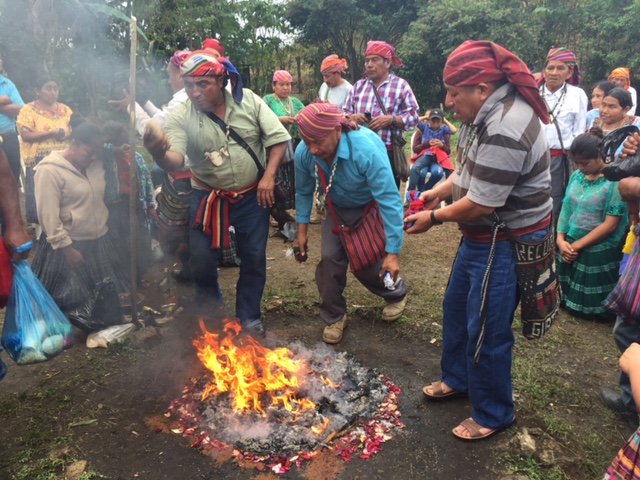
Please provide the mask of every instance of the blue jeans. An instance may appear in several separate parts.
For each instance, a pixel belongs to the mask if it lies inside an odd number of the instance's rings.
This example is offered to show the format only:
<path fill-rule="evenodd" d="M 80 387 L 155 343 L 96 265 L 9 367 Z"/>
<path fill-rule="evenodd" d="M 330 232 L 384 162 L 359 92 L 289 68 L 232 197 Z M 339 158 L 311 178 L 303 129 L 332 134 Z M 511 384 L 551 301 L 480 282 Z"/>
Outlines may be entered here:
<path fill-rule="evenodd" d="M 266 280 L 266 247 L 269 230 L 269 220 L 270 210 L 258 205 L 256 191 L 245 195 L 243 200 L 229 206 L 229 225 L 233 225 L 235 230 L 239 257 L 241 261 L 239 278 L 236 287 L 236 316 L 245 326 L 261 319 L 261 300 Z M 218 269 L 221 259 L 221 249 L 211 249 L 211 236 L 205 235 L 201 228 L 189 230 L 190 263 L 196 294 L 196 303 L 207 302 L 214 304 L 221 304 L 223 300 L 218 280 Z M 193 189 L 189 222 L 194 223 L 201 200 L 209 193 Z"/>
<path fill-rule="evenodd" d="M 434 156 L 430 155 L 423 155 L 416 160 L 411 170 L 410 175 L 408 190 L 414 190 L 425 191 L 430 189 L 441 179 L 444 174 L 444 170 L 442 168 L 437 162 Z M 431 172 L 431 176 L 426 184 L 421 180 L 427 172 Z"/>
<path fill-rule="evenodd" d="M 459 248 L 443 303 L 443 350 L 441 362 L 442 381 L 457 392 L 468 392 L 475 422 L 485 428 L 496 429 L 508 426 L 515 419 L 511 373 L 512 357 L 511 353 L 514 339 L 511 327 L 515 311 L 519 300 L 515 259 L 509 240 L 497 242 L 489 280 L 485 334 L 478 365 L 473 362 L 481 327 L 480 316 L 481 292 L 483 277 L 487 266 L 490 244 L 471 241 L 465 238 Z M 523 240 L 538 240 L 544 238 L 548 230 L 544 229 L 522 237 Z"/>

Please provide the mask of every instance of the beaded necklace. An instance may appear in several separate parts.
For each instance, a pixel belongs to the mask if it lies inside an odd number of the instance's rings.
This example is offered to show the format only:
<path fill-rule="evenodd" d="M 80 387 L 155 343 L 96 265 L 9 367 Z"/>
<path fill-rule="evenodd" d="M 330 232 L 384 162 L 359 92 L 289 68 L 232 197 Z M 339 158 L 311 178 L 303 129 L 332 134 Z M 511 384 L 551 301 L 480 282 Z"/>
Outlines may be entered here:
<path fill-rule="evenodd" d="M 336 156 L 334 160 L 331 168 L 331 172 L 328 183 L 326 189 L 323 193 L 320 193 L 322 189 L 320 183 L 319 165 L 316 161 L 316 186 L 315 191 L 314 198 L 316 198 L 315 206 L 318 213 L 324 219 L 326 215 L 327 197 L 331 188 L 337 168 L 338 162 L 338 157 Z"/>
<path fill-rule="evenodd" d="M 292 102 L 290 97 L 288 97 L 285 102 L 276 95 L 273 96 L 276 98 L 283 108 L 288 115 L 289 116 L 293 116 L 293 107 Z"/>
<path fill-rule="evenodd" d="M 554 121 L 560 113 L 562 109 L 566 97 L 567 89 L 567 83 L 565 82 L 562 90 L 560 99 L 556 103 L 553 109 L 549 109 L 549 106 L 547 102 L 544 94 L 544 90 L 545 86 L 543 84 L 540 88 L 540 92 L 549 113 L 550 122 L 553 123 Z"/>

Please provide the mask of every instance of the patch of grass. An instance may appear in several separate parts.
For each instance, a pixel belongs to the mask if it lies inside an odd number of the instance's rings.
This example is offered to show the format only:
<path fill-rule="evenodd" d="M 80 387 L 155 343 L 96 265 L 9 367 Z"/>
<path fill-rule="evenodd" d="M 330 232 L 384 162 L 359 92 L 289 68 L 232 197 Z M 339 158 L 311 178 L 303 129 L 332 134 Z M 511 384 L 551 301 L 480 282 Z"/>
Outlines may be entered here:
<path fill-rule="evenodd" d="M 132 337 L 127 337 L 122 340 L 115 342 L 109 345 L 109 347 L 106 352 L 108 356 L 122 356 L 130 360 L 135 360 L 139 358 L 144 354 L 145 354 L 145 350 L 135 346 Z"/>
<path fill-rule="evenodd" d="M 34 465 L 26 465 L 21 468 L 15 473 L 13 478 L 16 480 L 56 480 L 63 471 L 64 467 L 64 461 L 60 459 L 46 458 L 38 460 Z"/>
<path fill-rule="evenodd" d="M 565 476 L 560 467 L 555 466 L 550 469 L 541 465 L 532 457 L 517 457 L 506 455 L 503 459 L 509 466 L 510 473 L 515 474 L 519 474 L 527 476 L 531 480 L 563 480 Z"/>

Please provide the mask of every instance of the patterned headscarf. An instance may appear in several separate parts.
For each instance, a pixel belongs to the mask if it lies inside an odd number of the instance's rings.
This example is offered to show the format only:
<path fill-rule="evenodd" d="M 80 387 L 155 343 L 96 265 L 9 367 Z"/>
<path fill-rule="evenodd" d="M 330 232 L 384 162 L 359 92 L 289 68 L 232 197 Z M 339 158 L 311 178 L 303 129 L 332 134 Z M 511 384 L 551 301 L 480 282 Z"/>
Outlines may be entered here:
<path fill-rule="evenodd" d="M 170 63 L 174 65 L 177 69 L 180 69 L 182 63 L 191 52 L 187 50 L 177 50 L 179 51 L 175 51 L 173 55 L 170 59 Z"/>
<path fill-rule="evenodd" d="M 611 82 L 615 78 L 623 78 L 627 80 L 626 86 L 622 87 L 626 90 L 628 90 L 630 86 L 630 82 L 631 78 L 630 71 L 627 67 L 621 67 L 613 70 L 611 74 L 608 78 L 608 81 Z"/>
<path fill-rule="evenodd" d="M 369 41 L 366 48 L 365 56 L 377 55 L 383 58 L 390 60 L 392 64 L 397 67 L 402 68 L 403 64 L 400 60 L 396 53 L 396 49 L 388 43 L 381 41 Z"/>
<path fill-rule="evenodd" d="M 273 79 L 272 81 L 275 83 L 278 82 L 288 82 L 292 83 L 293 82 L 293 78 L 291 74 L 287 71 L 285 70 L 278 70 L 274 72 Z"/>
<path fill-rule="evenodd" d="M 549 52 L 546 59 L 546 64 L 550 61 L 559 61 L 564 63 L 573 68 L 573 76 L 567 80 L 568 83 L 575 86 L 579 86 L 582 78 L 581 72 L 578 64 L 576 55 L 565 47 L 551 49 Z M 541 83 L 545 81 L 542 78 Z"/>
<path fill-rule="evenodd" d="M 340 59 L 337 54 L 333 54 L 328 56 L 323 60 L 321 65 L 320 70 L 323 75 L 336 72 L 344 72 L 347 68 L 347 61 L 344 59 Z"/>
<path fill-rule="evenodd" d="M 218 40 L 214 39 L 205 39 L 202 45 L 203 49 L 212 49 L 218 52 L 219 53 L 221 57 L 225 57 L 225 50 Z"/>
<path fill-rule="evenodd" d="M 208 52 L 203 50 L 197 50 L 188 55 L 183 61 L 180 68 L 181 75 L 194 77 L 199 76 L 207 76 L 224 77 L 224 86 L 229 80 L 231 84 L 232 95 L 236 103 L 241 104 L 243 96 L 243 85 L 241 77 L 233 65 L 227 59 L 223 58 L 217 59 Z"/>
<path fill-rule="evenodd" d="M 507 81 L 515 86 L 519 92 L 534 110 L 544 124 L 549 124 L 549 115 L 545 104 L 540 95 L 535 81 L 530 71 L 524 62 L 511 52 L 499 45 L 489 41 L 474 41 L 468 40 L 463 43 L 450 54 L 445 65 L 443 77 L 445 84 L 456 87 L 473 86 L 483 83 L 496 82 L 506 77 Z"/>
<path fill-rule="evenodd" d="M 325 137 L 339 125 L 342 126 L 343 131 L 349 131 L 357 129 L 355 124 L 347 120 L 342 112 L 340 112 L 337 106 L 329 103 L 312 103 L 299 112 L 296 117 L 296 121 L 302 136 L 312 140 L 319 140 Z"/>

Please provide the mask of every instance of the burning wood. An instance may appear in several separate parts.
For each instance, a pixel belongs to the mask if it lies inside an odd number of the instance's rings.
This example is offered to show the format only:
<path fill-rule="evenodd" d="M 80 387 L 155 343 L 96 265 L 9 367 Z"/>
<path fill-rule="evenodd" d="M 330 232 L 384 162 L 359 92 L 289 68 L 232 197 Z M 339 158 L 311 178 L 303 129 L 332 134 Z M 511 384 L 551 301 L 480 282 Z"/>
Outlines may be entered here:
<path fill-rule="evenodd" d="M 300 343 L 273 349 L 266 348 L 249 336 L 241 336 L 241 326 L 235 321 L 225 321 L 222 334 L 208 332 L 201 321 L 203 336 L 194 342 L 198 356 L 211 375 L 195 379 L 183 391 L 183 395 L 172 403 L 165 416 L 175 419 L 172 432 L 185 436 L 196 435 L 193 446 L 203 449 L 233 447 L 236 459 L 263 462 L 276 473 L 284 473 L 290 466 L 312 458 L 322 448 L 334 441 L 336 453 L 348 462 L 353 454 L 361 452 L 360 458 L 368 458 L 381 449 L 380 444 L 390 438 L 389 430 L 403 427 L 397 407 L 400 390 L 374 370 L 363 368 L 352 355 L 336 352 L 321 344 L 310 351 Z"/>

